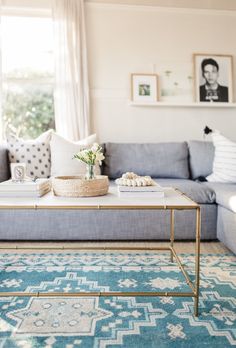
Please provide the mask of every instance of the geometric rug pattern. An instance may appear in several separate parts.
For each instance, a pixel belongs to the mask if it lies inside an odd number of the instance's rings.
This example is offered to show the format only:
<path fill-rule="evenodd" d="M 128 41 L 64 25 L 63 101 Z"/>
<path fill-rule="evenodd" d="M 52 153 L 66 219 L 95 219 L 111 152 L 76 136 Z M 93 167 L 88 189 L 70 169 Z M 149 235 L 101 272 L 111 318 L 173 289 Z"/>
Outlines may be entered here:
<path fill-rule="evenodd" d="M 193 299 L 181 297 L 96 297 L 92 296 L 84 297 L 0 297 L 0 348 L 111 348 L 115 347 L 134 348 L 156 348 L 173 347 L 190 348 L 211 347 L 222 348 L 236 346 L 236 256 L 229 253 L 218 255 L 201 255 L 201 269 L 199 317 L 193 316 Z M 181 272 L 175 263 L 171 263 L 169 254 L 150 251 L 146 252 L 88 252 L 67 252 L 56 253 L 0 253 L 0 291 L 50 292 L 55 291 L 61 292 L 98 291 L 190 291 Z M 181 259 L 190 278 L 194 280 L 194 254 L 180 254 Z"/>

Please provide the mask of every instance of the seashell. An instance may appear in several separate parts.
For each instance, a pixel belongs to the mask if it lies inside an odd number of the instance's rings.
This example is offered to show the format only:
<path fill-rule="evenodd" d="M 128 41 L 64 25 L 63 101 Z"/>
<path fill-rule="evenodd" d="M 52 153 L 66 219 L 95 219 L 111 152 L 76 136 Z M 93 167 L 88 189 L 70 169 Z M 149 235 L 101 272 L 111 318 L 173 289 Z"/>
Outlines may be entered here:
<path fill-rule="evenodd" d="M 122 178 L 127 179 L 134 179 L 138 177 L 138 175 L 133 172 L 127 172 L 123 174 L 122 177 Z"/>

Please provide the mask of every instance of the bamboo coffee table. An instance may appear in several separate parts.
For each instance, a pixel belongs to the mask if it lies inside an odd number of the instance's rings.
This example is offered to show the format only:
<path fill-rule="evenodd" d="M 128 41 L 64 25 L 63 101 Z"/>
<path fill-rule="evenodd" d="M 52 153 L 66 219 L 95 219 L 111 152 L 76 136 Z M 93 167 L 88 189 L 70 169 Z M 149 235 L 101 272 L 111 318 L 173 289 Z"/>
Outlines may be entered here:
<path fill-rule="evenodd" d="M 76 198 L 56 197 L 51 193 L 39 198 L 0 198 L 0 209 L 28 209 L 47 210 L 56 209 L 65 210 L 69 209 L 73 210 L 80 209 L 92 210 L 96 209 L 103 210 L 160 210 L 170 211 L 170 245 L 166 247 L 78 247 L 32 247 L 8 247 L 0 246 L 0 249 L 54 249 L 63 250 L 118 250 L 169 250 L 171 263 L 174 259 L 182 272 L 191 291 L 187 292 L 163 292 L 159 291 L 151 292 L 76 292 L 71 293 L 55 292 L 39 292 L 35 293 L 15 292 L 0 292 L 0 297 L 12 296 L 31 297 L 46 297 L 65 296 L 70 297 L 74 296 L 78 297 L 93 296 L 121 296 L 125 297 L 138 296 L 148 297 L 159 296 L 186 297 L 194 297 L 194 315 L 198 317 L 199 289 L 200 253 L 200 206 L 178 190 L 172 188 L 166 189 L 164 198 L 144 197 L 142 199 L 126 198 L 122 198 L 118 197 L 116 187 L 110 187 L 108 195 L 97 197 Z M 195 265 L 195 280 L 193 283 L 191 280 L 174 248 L 174 216 L 175 210 L 196 210 L 196 216 L 195 222 L 196 230 Z"/>

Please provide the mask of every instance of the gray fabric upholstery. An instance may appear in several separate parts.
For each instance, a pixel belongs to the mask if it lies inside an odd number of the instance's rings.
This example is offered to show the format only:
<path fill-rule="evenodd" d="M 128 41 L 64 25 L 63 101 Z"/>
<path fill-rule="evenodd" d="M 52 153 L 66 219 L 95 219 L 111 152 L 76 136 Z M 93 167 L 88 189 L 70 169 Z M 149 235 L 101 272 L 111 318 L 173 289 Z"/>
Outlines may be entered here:
<path fill-rule="evenodd" d="M 105 143 L 105 151 L 104 174 L 109 176 L 109 178 L 114 179 L 120 177 L 124 172 L 132 171 L 140 175 L 149 175 L 153 177 L 174 178 L 181 178 L 185 179 L 189 178 L 188 159 L 188 150 L 187 143 L 183 142 L 178 143 L 155 143 L 151 144 L 113 143 Z"/>
<path fill-rule="evenodd" d="M 170 211 L 145 210 L 112 210 L 108 211 L 100 210 L 0 210 L 0 239 L 3 240 L 170 240 Z M 175 235 L 176 239 L 195 239 L 195 211 L 176 211 L 175 216 Z M 202 239 L 216 239 L 216 220 L 217 210 L 215 204 L 206 204 L 201 206 Z"/>
<path fill-rule="evenodd" d="M 4 181 L 9 179 L 10 175 L 9 164 L 8 155 L 8 151 L 6 145 L 2 144 L 0 146 L 0 182 Z"/>
<path fill-rule="evenodd" d="M 216 183 L 208 183 L 208 182 L 203 184 L 206 186 L 211 189 L 214 190 L 216 197 L 216 203 L 236 213 L 236 184 Z"/>
<path fill-rule="evenodd" d="M 205 177 L 212 173 L 213 162 L 215 150 L 212 142 L 198 141 L 194 141 L 194 140 L 188 142 L 189 152 L 189 159 L 191 178 L 195 179 L 201 176 Z"/>
<path fill-rule="evenodd" d="M 174 186 L 201 205 L 201 228 L 202 240 L 211 240 L 217 237 L 236 254 L 236 203 L 236 184 L 198 183 L 188 179 L 189 175 L 188 165 L 190 166 L 192 178 L 211 174 L 214 154 L 214 148 L 211 142 L 197 141 L 189 141 L 188 148 L 186 143 L 129 144 L 121 144 L 109 143 L 105 144 L 105 153 L 106 157 L 104 173 L 112 178 L 116 178 L 127 171 L 134 171 L 141 175 L 150 175 L 157 178 L 157 182 L 164 186 Z M 170 211 L 144 210 L 130 210 L 124 211 L 114 210 L 108 211 L 96 210 L 19 210 L 4 209 L 0 211 L 0 240 L 168 240 L 170 236 Z M 195 238 L 195 211 L 175 211 L 175 237 L 179 240 L 191 240 Z M 6 148 L 3 144 L 0 148 L 0 181 L 7 180 L 9 176 L 9 166 Z"/>
<path fill-rule="evenodd" d="M 236 254 L 236 214 L 225 208 L 219 205 L 218 206 L 218 210 L 217 229 L 217 238 Z"/>
<path fill-rule="evenodd" d="M 157 179 L 156 182 L 160 184 L 162 186 L 170 186 L 178 189 L 182 192 L 184 193 L 190 198 L 196 202 L 200 204 L 206 204 L 215 203 L 215 195 L 214 190 L 206 185 L 204 185 L 201 183 L 195 182 L 191 180 L 177 179 Z"/>

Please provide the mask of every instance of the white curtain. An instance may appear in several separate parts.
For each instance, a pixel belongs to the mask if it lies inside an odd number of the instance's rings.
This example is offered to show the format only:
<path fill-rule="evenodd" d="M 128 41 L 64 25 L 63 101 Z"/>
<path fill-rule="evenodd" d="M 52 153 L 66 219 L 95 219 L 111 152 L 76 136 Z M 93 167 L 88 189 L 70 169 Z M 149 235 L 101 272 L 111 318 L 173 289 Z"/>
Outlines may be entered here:
<path fill-rule="evenodd" d="M 84 5 L 84 0 L 53 0 L 54 38 L 55 36 L 55 93 L 54 97 L 56 130 L 61 135 L 71 140 L 76 141 L 89 135 L 90 128 L 89 105 L 89 90 L 88 79 L 87 54 L 85 28 Z"/>
<path fill-rule="evenodd" d="M 2 89 L 3 81 L 2 64 L 2 1 L 0 0 L 0 142 L 3 138 L 3 128 L 2 123 L 3 119 L 2 104 Z"/>

